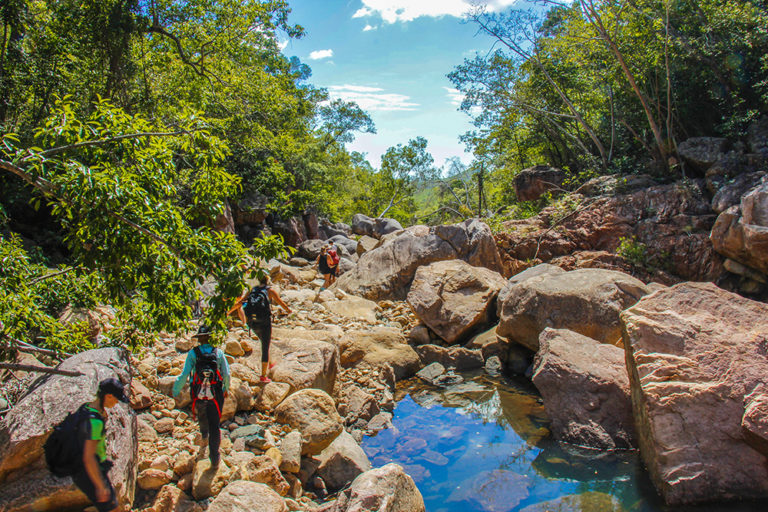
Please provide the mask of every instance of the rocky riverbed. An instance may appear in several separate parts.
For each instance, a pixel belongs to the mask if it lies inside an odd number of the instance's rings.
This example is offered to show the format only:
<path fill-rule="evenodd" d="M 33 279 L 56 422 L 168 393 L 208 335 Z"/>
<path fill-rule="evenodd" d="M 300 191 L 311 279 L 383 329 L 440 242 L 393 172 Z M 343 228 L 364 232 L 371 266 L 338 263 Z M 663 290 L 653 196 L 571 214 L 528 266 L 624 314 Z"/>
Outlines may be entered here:
<path fill-rule="evenodd" d="M 132 411 L 122 405 L 110 416 L 108 445 L 117 468 L 111 473 L 124 506 L 147 511 L 232 510 L 345 512 L 363 510 L 424 511 L 424 498 L 405 467 L 381 458 L 388 455 L 379 451 L 372 462 L 360 445 L 367 436 L 392 428 L 397 382 L 416 376 L 439 387 L 458 383 L 464 370 L 524 375 L 539 392 L 544 404 L 534 399 L 537 410 L 546 411 L 550 424 L 535 426 L 533 438 L 611 453 L 617 449 L 638 449 L 659 498 L 673 505 L 768 497 L 765 472 L 768 441 L 765 389 L 768 306 L 708 284 L 684 282 L 670 287 L 640 280 L 617 270 L 586 268 L 567 270 L 543 263 L 505 279 L 495 241 L 485 223 L 473 220 L 449 226 L 418 226 L 381 235 L 379 240 L 339 241 L 347 270 L 333 289 L 320 291 L 321 281 L 310 264 L 323 242 L 312 240 L 300 245 L 300 257 L 267 263 L 275 286 L 295 313 L 276 317 L 271 351 L 273 383 L 260 384 L 260 344 L 234 324 L 222 344 L 232 367 L 231 387 L 223 408 L 222 464 L 213 469 L 197 443 L 197 427 L 190 414 L 188 393 L 172 399 L 170 390 L 193 343 L 189 336 L 160 335 L 138 355 L 109 347 L 79 354 L 60 365 L 84 372 L 82 377 L 47 376 L 37 380 L 0 422 L 0 511 L 17 511 L 32 503 L 41 510 L 75 509 L 87 505 L 68 479 L 54 479 L 44 467 L 41 447 L 50 429 L 79 404 L 92 398 L 97 381 L 113 375 L 130 384 Z M 484 478 L 510 480 L 498 489 L 515 489 L 521 475 L 480 475 L 473 485 L 484 486 Z M 109 307 L 93 312 L 95 328 L 109 331 Z M 511 491 L 498 499 L 510 503 L 521 497 Z M 456 502 L 469 500 L 456 489 Z M 392 451 L 404 449 L 394 437 Z"/>

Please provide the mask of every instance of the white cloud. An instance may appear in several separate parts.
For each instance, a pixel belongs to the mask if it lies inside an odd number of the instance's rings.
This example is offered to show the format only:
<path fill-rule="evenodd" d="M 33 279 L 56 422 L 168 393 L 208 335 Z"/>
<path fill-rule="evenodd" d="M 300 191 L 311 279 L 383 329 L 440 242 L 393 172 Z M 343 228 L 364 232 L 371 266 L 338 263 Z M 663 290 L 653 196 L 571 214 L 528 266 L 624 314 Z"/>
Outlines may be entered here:
<path fill-rule="evenodd" d="M 386 23 L 407 22 L 423 16 L 430 17 L 452 16 L 461 17 L 470 10 L 482 4 L 489 11 L 500 11 L 523 0 L 387 0 L 362 0 L 363 6 L 353 14 L 353 18 L 367 17 L 378 14 Z"/>
<path fill-rule="evenodd" d="M 286 40 L 281 42 L 279 40 L 278 43 L 278 47 L 280 51 L 283 51 L 288 45 L 290 40 Z"/>
<path fill-rule="evenodd" d="M 464 94 L 458 90 L 454 88 L 446 87 L 442 87 L 447 91 L 447 95 L 454 106 L 459 107 L 464 98 Z"/>
<path fill-rule="evenodd" d="M 361 86 L 346 84 L 345 85 L 331 86 L 328 88 L 330 96 L 357 103 L 363 110 L 370 111 L 415 111 L 419 104 L 412 102 L 410 96 L 394 93 L 387 93 L 383 89 L 375 87 Z"/>
<path fill-rule="evenodd" d="M 355 18 L 363 17 L 372 15 L 375 12 L 366 7 L 362 7 L 355 12 L 352 17 Z"/>
<path fill-rule="evenodd" d="M 375 27 L 369 24 L 367 24 L 363 29 L 364 32 L 367 31 L 375 30 L 379 27 Z"/>
<path fill-rule="evenodd" d="M 309 60 L 318 60 L 326 58 L 329 58 L 333 56 L 333 49 L 325 49 L 323 50 L 312 51 L 309 55 Z"/>

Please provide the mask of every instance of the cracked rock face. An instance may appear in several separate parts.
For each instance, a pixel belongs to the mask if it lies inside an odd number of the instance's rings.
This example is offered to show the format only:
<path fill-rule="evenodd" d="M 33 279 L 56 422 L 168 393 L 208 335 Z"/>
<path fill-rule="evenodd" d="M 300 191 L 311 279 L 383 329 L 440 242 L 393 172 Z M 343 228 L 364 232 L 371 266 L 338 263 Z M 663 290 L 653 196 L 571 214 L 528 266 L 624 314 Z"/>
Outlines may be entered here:
<path fill-rule="evenodd" d="M 765 398 L 768 369 L 768 305 L 747 299 L 721 289 L 710 283 L 683 283 L 656 292 L 622 313 L 624 340 L 634 413 L 640 450 L 654 484 L 668 504 L 682 504 L 718 500 L 768 497 L 768 465 L 761 447 L 765 447 L 768 433 L 764 422 L 755 420 L 768 416 Z"/>

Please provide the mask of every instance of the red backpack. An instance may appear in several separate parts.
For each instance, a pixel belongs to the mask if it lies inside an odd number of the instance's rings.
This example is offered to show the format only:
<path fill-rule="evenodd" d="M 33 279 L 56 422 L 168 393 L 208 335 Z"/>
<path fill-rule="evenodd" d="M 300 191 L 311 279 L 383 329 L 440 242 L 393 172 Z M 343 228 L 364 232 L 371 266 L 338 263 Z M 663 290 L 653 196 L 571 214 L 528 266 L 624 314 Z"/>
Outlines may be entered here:
<path fill-rule="evenodd" d="M 335 249 L 332 248 L 327 251 L 327 254 L 331 257 L 332 263 L 333 266 L 337 266 L 340 260 L 340 259 Z"/>

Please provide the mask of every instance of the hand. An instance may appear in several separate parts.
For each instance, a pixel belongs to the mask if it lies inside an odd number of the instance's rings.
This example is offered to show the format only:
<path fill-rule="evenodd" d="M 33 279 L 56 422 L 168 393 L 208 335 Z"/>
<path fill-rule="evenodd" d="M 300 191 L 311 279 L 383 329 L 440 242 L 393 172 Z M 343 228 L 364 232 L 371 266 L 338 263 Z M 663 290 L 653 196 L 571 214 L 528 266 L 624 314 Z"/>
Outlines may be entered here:
<path fill-rule="evenodd" d="M 96 500 L 98 503 L 102 503 L 108 501 L 110 497 L 110 493 L 107 487 L 103 485 L 96 489 Z"/>
<path fill-rule="evenodd" d="M 228 392 L 226 391 L 223 392 L 223 397 L 226 399 L 228 395 Z"/>

